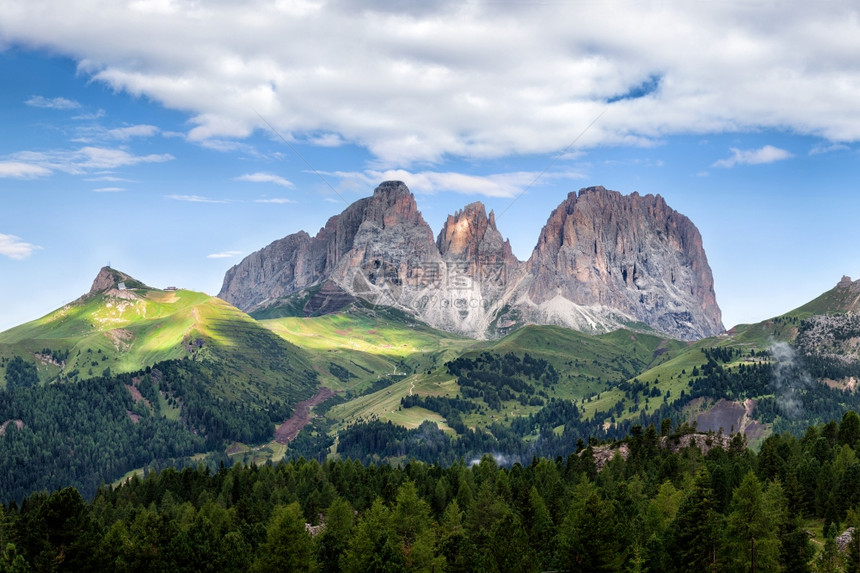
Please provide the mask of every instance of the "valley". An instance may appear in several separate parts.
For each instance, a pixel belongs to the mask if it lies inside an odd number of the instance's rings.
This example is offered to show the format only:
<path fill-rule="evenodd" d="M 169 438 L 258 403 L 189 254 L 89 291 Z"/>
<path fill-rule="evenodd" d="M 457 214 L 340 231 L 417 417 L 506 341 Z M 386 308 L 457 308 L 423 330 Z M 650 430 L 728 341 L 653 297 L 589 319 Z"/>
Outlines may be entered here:
<path fill-rule="evenodd" d="M 624 329 L 596 336 L 556 326 L 525 326 L 498 340 L 475 340 L 434 329 L 397 310 L 354 302 L 338 312 L 317 317 L 252 318 L 224 302 L 200 293 L 142 288 L 117 290 L 114 283 L 38 320 L 0 334 L 0 374 L 7 389 L 2 413 L 5 441 L 30 431 L 35 439 L 43 429 L 12 398 L 50 392 L 66 395 L 85 382 L 92 388 L 124 382 L 123 408 L 110 423 L 132 435 L 146 419 L 155 432 L 177 432 L 169 464 L 232 460 L 259 463 L 300 456 L 321 459 L 346 455 L 367 461 L 398 460 L 431 455 L 453 460 L 495 451 L 523 461 L 534 455 L 559 455 L 580 443 L 624 437 L 634 425 L 691 424 L 706 432 L 744 432 L 753 446 L 772 434 L 816 423 L 855 407 L 854 391 L 842 392 L 855 376 L 856 346 L 835 343 L 853 338 L 857 283 L 844 279 L 831 291 L 796 310 L 755 325 L 741 325 L 720 336 L 689 342 Z M 804 387 L 779 386 L 774 370 L 786 359 L 772 349 L 783 344 L 805 368 L 786 374 L 806 381 Z M 105 471 L 96 463 L 86 479 L 112 480 L 168 461 L 154 451 L 145 465 Z M 825 323 L 815 317 L 838 312 Z M 70 433 L 65 439 L 83 439 L 83 434 Z"/>
<path fill-rule="evenodd" d="M 331 220 L 315 238 L 299 232 L 269 246 L 227 272 L 221 298 L 177 288 L 157 289 L 112 267 L 100 269 L 88 294 L 43 317 L 0 333 L 0 470 L 26 466 L 28 471 L 0 494 L 19 499 L 35 489 L 74 485 L 90 496 L 100 481 L 112 482 L 162 467 L 276 462 L 285 459 L 353 458 L 368 463 L 420 461 L 450 463 L 491 453 L 511 462 L 568 455 L 586 444 L 611 443 L 643 428 L 675 428 L 707 434 L 740 434 L 754 448 L 774 434 L 803 432 L 808 425 L 824 423 L 860 406 L 855 387 L 860 374 L 860 323 L 854 318 L 860 298 L 860 282 L 844 277 L 834 288 L 795 310 L 757 324 L 739 325 L 723 333 L 700 237 L 690 221 L 667 206 L 661 198 L 589 188 L 572 194 L 551 214 L 532 259 L 518 262 L 482 205 L 474 203 L 449 217 L 435 244 L 410 192 L 400 182 L 387 182 Z M 450 307 L 441 315 L 420 304 L 430 296 L 488 297 L 488 305 Z M 699 301 L 697 313 L 686 312 L 679 288 Z M 501 271 L 497 275 L 476 274 L 483 264 Z M 567 319 L 544 313 L 546 301 Z"/>

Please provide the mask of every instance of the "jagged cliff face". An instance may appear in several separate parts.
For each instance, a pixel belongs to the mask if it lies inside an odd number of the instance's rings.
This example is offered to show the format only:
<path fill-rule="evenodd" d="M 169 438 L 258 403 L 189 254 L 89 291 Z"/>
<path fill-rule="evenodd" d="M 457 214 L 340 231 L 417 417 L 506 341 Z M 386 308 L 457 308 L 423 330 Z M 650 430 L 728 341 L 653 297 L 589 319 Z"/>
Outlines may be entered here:
<path fill-rule="evenodd" d="M 271 306 L 299 291 L 325 282 L 324 287 L 309 303 L 308 315 L 328 307 L 321 299 L 349 301 L 352 295 L 375 304 L 404 309 L 434 327 L 478 337 L 497 336 L 525 323 L 553 323 L 593 332 L 603 332 L 639 321 L 674 337 L 688 339 L 717 334 L 723 328 L 714 296 L 713 283 L 698 231 L 688 219 L 669 208 L 660 196 L 623 195 L 597 187 L 573 193 L 552 213 L 528 262 L 519 262 L 496 226 L 494 214 L 476 202 L 449 216 L 435 241 L 413 198 L 403 182 L 385 182 L 369 197 L 358 201 L 330 220 L 313 239 L 303 232 L 288 236 L 251 255 L 227 272 L 219 297 L 248 312 Z"/>
<path fill-rule="evenodd" d="M 717 334 L 723 330 L 720 310 L 716 302 L 712 276 L 698 230 L 688 218 L 669 208 L 661 196 L 631 194 L 627 197 L 599 186 L 573 193 L 550 215 L 528 264 L 529 285 L 519 300 L 528 309 L 533 321 L 565 324 L 577 328 L 599 327 L 605 319 L 640 321 L 677 338 L 690 339 Z M 580 307 L 579 312 L 572 312 L 571 304 Z"/>

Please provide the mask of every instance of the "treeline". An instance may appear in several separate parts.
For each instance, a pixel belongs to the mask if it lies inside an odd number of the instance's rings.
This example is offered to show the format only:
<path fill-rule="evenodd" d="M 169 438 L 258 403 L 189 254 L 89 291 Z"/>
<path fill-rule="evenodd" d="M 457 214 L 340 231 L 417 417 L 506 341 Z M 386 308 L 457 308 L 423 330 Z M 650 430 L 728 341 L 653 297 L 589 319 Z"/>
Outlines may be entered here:
<path fill-rule="evenodd" d="M 6 390 L 12 390 L 36 386 L 39 382 L 38 373 L 34 364 L 24 360 L 19 356 L 15 356 L 10 359 L 4 358 Z"/>
<path fill-rule="evenodd" d="M 860 445 L 860 417 L 850 411 L 840 421 L 809 428 L 801 438 L 781 434 L 768 438 L 757 455 L 737 435 L 724 449 L 716 439 L 707 454 L 692 446 L 673 452 L 653 427 L 635 426 L 624 442 L 628 456 L 617 455 L 598 472 L 593 446 L 567 456 L 499 467 L 492 458 L 449 464 L 364 465 L 352 460 L 309 461 L 302 459 L 276 465 L 165 470 L 130 480 L 119 488 L 102 487 L 89 503 L 73 487 L 33 496 L 0 509 L 1 571 L 344 571 L 348 572 L 455 571 L 662 571 L 768 572 L 857 571 L 860 567 L 860 535 L 840 552 L 833 538 L 848 526 L 860 525 L 860 465 L 856 450 Z"/>
<path fill-rule="evenodd" d="M 418 405 L 443 414 L 449 426 L 458 432 L 455 437 L 438 429 L 434 423 L 425 422 L 417 428 L 411 429 L 374 419 L 351 424 L 338 434 L 337 452 L 341 455 L 368 463 L 379 463 L 387 459 L 407 457 L 426 462 L 455 463 L 459 458 L 472 459 L 488 452 L 502 453 L 506 459 L 524 461 L 536 456 L 550 458 L 566 455 L 580 444 L 623 438 L 634 425 L 654 425 L 659 427 L 665 421 L 678 424 L 686 417 L 679 403 L 665 404 L 650 412 L 640 411 L 637 416 L 606 425 L 603 421 L 611 416 L 611 412 L 597 411 L 592 418 L 583 418 L 579 409 L 572 401 L 553 398 L 543 408 L 526 416 L 507 419 L 501 417 L 484 428 L 465 427 L 459 414 L 466 410 L 468 402 L 453 398 L 407 397 L 400 402 L 404 407 Z M 303 449 L 302 454 L 309 458 L 324 460 L 332 441 L 319 441 L 319 449 Z M 311 443 L 303 442 L 303 448 Z"/>
<path fill-rule="evenodd" d="M 110 379 L 95 378 L 72 384 L 22 388 L 11 391 L 0 392 L 0 420 L 21 420 L 21 427 L 13 423 L 7 425 L 0 440 L 0 499 L 20 499 L 34 491 L 73 485 L 90 498 L 105 479 L 116 479 L 131 469 L 142 466 L 154 460 L 187 456 L 202 450 L 204 439 L 193 434 L 180 422 L 152 415 L 144 408 L 137 407 L 125 385 L 125 376 L 118 376 Z"/>
<path fill-rule="evenodd" d="M 801 348 L 792 352 L 791 359 L 782 361 L 741 363 L 728 369 L 722 363 L 740 355 L 739 351 L 730 349 L 702 349 L 708 360 L 701 368 L 695 367 L 688 392 L 683 393 L 681 397 L 697 398 L 702 397 L 742 401 L 748 398 L 757 398 L 755 416 L 760 421 L 773 424 L 776 433 L 787 431 L 795 435 L 802 435 L 808 425 L 839 418 L 848 410 L 860 410 L 860 393 L 823 384 L 820 379 L 840 380 L 850 376 L 860 377 L 860 361 L 846 361 L 843 357 L 808 353 Z M 774 359 L 768 353 L 760 352 L 756 355 Z"/>
<path fill-rule="evenodd" d="M 7 390 L 0 392 L 0 461 L 0 500 L 21 499 L 34 491 L 73 485 L 86 497 L 92 497 L 101 483 L 121 477 L 130 470 L 155 463 L 162 466 L 183 463 L 183 459 L 199 452 L 223 449 L 226 442 L 235 440 L 247 443 L 262 442 L 271 438 L 275 424 L 288 418 L 293 410 L 288 403 L 273 400 L 227 399 L 212 392 L 221 377 L 227 376 L 218 364 L 185 360 L 163 362 L 139 372 L 94 378 L 75 383 L 38 385 L 20 385 L 16 359 L 12 359 L 7 366 Z M 144 399 L 135 401 L 131 393 L 135 388 Z M 16 382 L 9 385 L 10 375 Z"/>
<path fill-rule="evenodd" d="M 461 357 L 449 362 L 445 365 L 449 373 L 457 377 L 462 395 L 467 398 L 481 398 L 491 410 L 500 411 L 502 407 L 502 402 L 517 399 L 524 405 L 543 405 L 545 401 L 534 393 L 547 397 L 545 391 L 537 391 L 530 381 L 539 382 L 544 389 L 552 387 L 559 382 L 559 375 L 553 366 L 545 360 L 533 358 L 527 353 L 521 358 L 511 352 L 501 356 L 488 353 L 482 353 L 472 359 Z"/>

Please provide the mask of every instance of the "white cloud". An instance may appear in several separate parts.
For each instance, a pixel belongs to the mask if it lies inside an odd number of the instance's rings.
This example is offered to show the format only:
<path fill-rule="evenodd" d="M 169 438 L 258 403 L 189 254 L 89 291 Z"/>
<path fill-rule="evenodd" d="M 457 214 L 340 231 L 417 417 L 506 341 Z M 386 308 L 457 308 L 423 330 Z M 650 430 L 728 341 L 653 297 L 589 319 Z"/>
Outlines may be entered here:
<path fill-rule="evenodd" d="M 42 247 L 25 242 L 20 238 L 14 235 L 4 234 L 0 233 L 0 254 L 15 260 L 22 260 L 27 258 L 36 250 L 40 250 Z"/>
<path fill-rule="evenodd" d="M 331 174 L 346 182 L 359 182 L 362 187 L 373 187 L 381 181 L 394 180 L 403 181 L 413 193 L 433 194 L 446 191 L 470 195 L 481 195 L 487 197 L 513 198 L 519 195 L 531 186 L 539 184 L 542 180 L 559 179 L 580 179 L 584 177 L 581 173 L 569 171 L 551 172 L 519 172 L 495 174 L 482 176 L 453 172 L 441 172 L 425 171 L 414 173 L 407 170 L 399 169 L 398 170 L 355 172 L 338 172 Z"/>
<path fill-rule="evenodd" d="M 85 181 L 92 182 L 102 182 L 100 181 L 117 183 L 118 182 L 125 182 L 136 183 L 137 181 L 130 179 L 116 176 L 108 175 L 103 175 L 84 179 Z"/>
<path fill-rule="evenodd" d="M 254 200 L 255 203 L 272 204 L 285 204 L 296 203 L 296 201 L 290 199 L 284 198 L 263 198 Z"/>
<path fill-rule="evenodd" d="M 8 156 L 11 161 L 0 162 L 0 167 L 4 164 L 14 166 L 7 169 L 12 172 L 16 171 L 14 165 L 26 164 L 31 166 L 30 176 L 45 175 L 51 171 L 57 170 L 72 174 L 81 174 L 94 170 L 107 170 L 144 163 L 157 163 L 169 161 L 175 158 L 169 154 L 136 155 L 123 149 L 88 146 L 74 150 L 23 151 L 12 154 Z M 21 171 L 27 171 L 21 166 Z"/>
<path fill-rule="evenodd" d="M 125 188 L 117 187 L 105 187 L 101 188 L 93 189 L 93 192 L 102 193 L 108 193 L 121 192 L 125 191 Z"/>
<path fill-rule="evenodd" d="M 841 151 L 850 149 L 850 147 L 843 144 L 835 143 L 833 144 L 818 144 L 811 148 L 809 152 L 809 156 L 815 155 L 837 151 Z"/>
<path fill-rule="evenodd" d="M 171 194 L 164 197 L 171 200 L 179 201 L 197 203 L 206 203 L 221 204 L 229 202 L 225 200 L 218 200 L 196 195 L 189 195 Z"/>
<path fill-rule="evenodd" d="M 293 188 L 294 184 L 285 178 L 269 173 L 257 172 L 259 173 L 245 174 L 235 178 L 236 181 L 240 181 L 260 183 L 272 183 L 289 188 Z"/>
<path fill-rule="evenodd" d="M 135 125 L 122 128 L 111 129 L 107 132 L 109 136 L 115 139 L 127 140 L 133 137 L 150 137 L 158 133 L 159 129 L 155 126 L 142 124 L 143 125 Z"/>
<path fill-rule="evenodd" d="M 61 97 L 49 98 L 34 95 L 25 102 L 28 106 L 48 109 L 65 110 L 76 109 L 81 107 L 78 102 Z"/>
<path fill-rule="evenodd" d="M 104 109 L 100 109 L 95 112 L 79 114 L 72 117 L 72 119 L 79 120 L 93 120 L 100 119 L 105 117 L 106 113 Z"/>
<path fill-rule="evenodd" d="M 237 256 L 241 254 L 241 251 L 234 251 L 227 251 L 216 253 L 210 254 L 205 258 L 212 259 L 217 259 L 232 258 Z"/>
<path fill-rule="evenodd" d="M 733 155 L 728 158 L 716 161 L 712 166 L 730 168 L 736 165 L 750 165 L 770 163 L 790 158 L 792 154 L 786 150 L 769 145 L 766 145 L 760 149 L 746 150 L 742 150 L 735 148 L 729 148 Z"/>
<path fill-rule="evenodd" d="M 51 170 L 39 165 L 17 161 L 0 161 L 0 178 L 7 178 L 30 179 L 51 174 Z"/>
<path fill-rule="evenodd" d="M 450 2 L 416 3 L 327 1 L 230 3 L 164 2 L 159 3 L 43 0 L 36 9 L 30 0 L 7 0 L 0 35 L 8 43 L 47 49 L 79 58 L 79 71 L 112 88 L 148 98 L 190 115 L 189 140 L 225 150 L 257 129 L 269 130 L 256 113 L 262 114 L 285 138 L 317 145 L 359 145 L 371 151 L 380 169 L 440 161 L 448 157 L 487 158 L 562 151 L 601 111 L 607 111 L 575 147 L 603 145 L 647 145 L 670 135 L 736 132 L 773 128 L 841 142 L 860 141 L 860 22 L 854 1 L 840 0 L 818 4 L 800 0 L 749 3 L 672 0 L 661 2 Z"/>

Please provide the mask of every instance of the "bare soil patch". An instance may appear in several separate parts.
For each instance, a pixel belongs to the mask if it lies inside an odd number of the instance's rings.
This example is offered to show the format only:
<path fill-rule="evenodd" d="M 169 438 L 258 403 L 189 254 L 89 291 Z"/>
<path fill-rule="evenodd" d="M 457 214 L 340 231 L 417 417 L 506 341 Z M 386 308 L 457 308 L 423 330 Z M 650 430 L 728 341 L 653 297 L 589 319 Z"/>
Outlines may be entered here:
<path fill-rule="evenodd" d="M 145 399 L 137 387 L 133 385 L 126 384 L 125 386 L 133 398 L 134 402 L 137 402 Z"/>
<path fill-rule="evenodd" d="M 6 431 L 7 426 L 10 424 L 14 424 L 18 430 L 21 430 L 25 425 L 22 419 L 16 419 L 14 420 L 7 420 L 0 424 L 0 436 L 4 435 Z"/>
<path fill-rule="evenodd" d="M 319 404 L 335 394 L 334 392 L 326 387 L 321 387 L 315 396 L 297 404 L 294 413 L 291 418 L 282 423 L 275 431 L 275 441 L 280 444 L 287 444 L 295 439 L 301 429 L 310 422 L 310 408 Z"/>
<path fill-rule="evenodd" d="M 710 431 L 717 432 L 721 430 L 726 433 L 733 433 L 742 430 L 742 422 L 746 411 L 744 405 L 737 402 L 731 402 L 721 399 L 708 411 L 700 414 L 697 418 L 697 430 L 701 432 L 706 432 Z"/>

